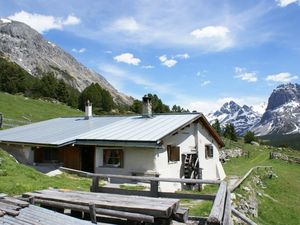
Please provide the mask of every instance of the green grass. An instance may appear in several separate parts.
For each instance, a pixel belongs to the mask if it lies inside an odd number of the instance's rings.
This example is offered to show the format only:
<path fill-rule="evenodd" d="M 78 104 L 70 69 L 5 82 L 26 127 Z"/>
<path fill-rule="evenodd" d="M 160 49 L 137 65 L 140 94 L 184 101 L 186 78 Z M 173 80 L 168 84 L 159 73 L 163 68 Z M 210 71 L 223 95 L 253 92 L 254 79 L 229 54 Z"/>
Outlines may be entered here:
<path fill-rule="evenodd" d="M 145 190 L 146 187 L 142 185 L 130 185 L 122 184 L 119 186 L 121 189 L 132 190 Z"/>
<path fill-rule="evenodd" d="M 187 208 L 189 209 L 189 215 L 192 216 L 208 217 L 210 213 L 213 203 L 213 201 L 198 201 L 187 199 L 181 199 L 180 202 L 180 207 Z"/>
<path fill-rule="evenodd" d="M 18 164 L 13 158 L 4 151 L 0 149 L 0 156 L 1 160 L 0 169 L 0 186 L 0 193 L 5 193 L 11 195 L 16 195 L 21 194 L 25 192 L 44 189 L 51 187 L 54 188 L 70 189 L 75 190 L 89 191 L 91 183 L 91 179 L 87 178 L 83 178 L 67 174 L 62 174 L 58 176 L 53 177 L 49 177 L 41 173 L 30 167 L 26 166 L 22 164 Z"/>
<path fill-rule="evenodd" d="M 5 117 L 20 120 L 27 120 L 23 118 L 27 118 L 33 122 L 45 120 L 54 118 L 62 116 L 72 116 L 72 115 L 76 116 L 83 115 L 83 112 L 72 108 L 61 103 L 53 103 L 42 100 L 34 99 L 27 98 L 21 95 L 13 95 L 1 92 L 0 93 L 0 111 Z"/>
<path fill-rule="evenodd" d="M 272 166 L 274 172 L 279 178 L 267 179 L 264 180 L 266 187 L 263 192 L 277 201 L 275 202 L 269 198 L 257 196 L 259 200 L 258 213 L 259 211 L 258 218 L 252 218 L 259 224 L 271 225 L 272 224 L 284 225 L 285 224 L 294 225 L 300 224 L 300 164 L 290 163 L 275 159 L 269 160 L 269 154 L 270 150 L 275 151 L 278 149 L 274 148 L 270 148 L 266 146 L 254 146 L 247 144 L 242 144 L 241 142 L 237 144 L 242 145 L 242 149 L 250 152 L 250 158 L 242 157 L 232 159 L 223 165 L 226 173 L 228 176 L 235 175 L 242 176 L 250 169 L 255 166 L 261 165 Z M 289 149 L 279 149 L 280 152 L 300 157 L 300 151 L 293 151 Z"/>

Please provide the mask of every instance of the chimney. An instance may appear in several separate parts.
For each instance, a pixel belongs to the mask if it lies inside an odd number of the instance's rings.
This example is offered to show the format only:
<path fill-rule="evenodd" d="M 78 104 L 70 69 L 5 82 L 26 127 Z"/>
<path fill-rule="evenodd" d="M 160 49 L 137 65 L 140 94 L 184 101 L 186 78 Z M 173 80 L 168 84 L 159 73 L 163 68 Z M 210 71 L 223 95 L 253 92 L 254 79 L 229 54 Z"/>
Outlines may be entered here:
<path fill-rule="evenodd" d="M 91 118 L 92 118 L 92 105 L 88 99 L 85 105 L 85 119 L 87 120 Z"/>
<path fill-rule="evenodd" d="M 152 117 L 152 110 L 151 97 L 150 97 L 147 95 L 145 95 L 142 100 L 143 107 L 142 114 L 143 117 L 148 117 L 148 118 Z"/>

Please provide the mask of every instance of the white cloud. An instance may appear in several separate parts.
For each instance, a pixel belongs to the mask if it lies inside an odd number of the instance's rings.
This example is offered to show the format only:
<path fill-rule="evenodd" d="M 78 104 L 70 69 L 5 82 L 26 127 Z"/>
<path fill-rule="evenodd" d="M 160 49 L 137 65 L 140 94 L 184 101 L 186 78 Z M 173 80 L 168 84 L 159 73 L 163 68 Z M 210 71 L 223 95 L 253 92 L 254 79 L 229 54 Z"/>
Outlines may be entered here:
<path fill-rule="evenodd" d="M 233 46 L 233 41 L 231 37 L 230 36 L 230 29 L 224 26 L 207 26 L 205 27 L 193 30 L 190 34 L 192 36 L 198 41 L 200 45 L 206 45 L 211 48 L 217 50 L 222 50 Z"/>
<path fill-rule="evenodd" d="M 134 32 L 138 30 L 139 30 L 139 26 L 137 22 L 134 18 L 130 17 L 126 17 L 117 20 L 113 23 L 112 28 L 114 30 L 121 31 L 125 31 Z"/>
<path fill-rule="evenodd" d="M 142 68 L 147 69 L 153 69 L 155 67 L 151 65 L 143 65 Z"/>
<path fill-rule="evenodd" d="M 68 15 L 68 17 L 67 18 L 57 17 L 39 14 L 34 13 L 32 14 L 25 11 L 20 11 L 8 17 L 9 19 L 22 22 L 28 25 L 34 29 L 41 33 L 43 33 L 49 30 L 54 29 L 62 30 L 64 26 L 76 25 L 80 23 L 81 22 L 79 18 L 73 15 Z"/>
<path fill-rule="evenodd" d="M 112 51 L 108 50 L 104 51 L 105 54 L 112 54 Z"/>
<path fill-rule="evenodd" d="M 256 72 L 246 72 L 248 71 L 244 68 L 239 67 L 235 67 L 235 74 L 236 74 L 235 78 L 240 78 L 238 79 L 244 80 L 250 82 L 256 82 L 257 80 L 257 76 Z"/>
<path fill-rule="evenodd" d="M 207 81 L 203 81 L 201 84 L 201 87 L 203 87 L 211 83 L 211 81 L 209 80 L 205 80 Z"/>
<path fill-rule="evenodd" d="M 120 55 L 114 57 L 114 60 L 118 61 L 116 62 L 121 62 L 134 65 L 136 66 L 140 64 L 139 63 L 142 61 L 138 58 L 135 58 L 133 54 L 129 53 L 124 53 Z"/>
<path fill-rule="evenodd" d="M 267 81 L 280 82 L 289 82 L 293 80 L 298 79 L 298 76 L 294 76 L 287 72 L 283 72 L 281 73 L 270 75 L 269 74 L 266 78 Z"/>
<path fill-rule="evenodd" d="M 166 94 L 175 93 L 175 91 L 171 88 L 172 84 L 165 84 L 154 82 L 148 79 L 144 76 L 139 74 L 135 74 L 119 68 L 113 65 L 107 64 L 103 65 L 102 64 L 99 68 L 102 72 L 102 74 L 108 75 L 112 75 L 107 77 L 112 84 L 117 86 L 121 89 L 120 87 L 124 84 L 124 81 L 129 81 L 139 86 L 141 86 L 145 89 L 148 89 L 157 93 L 162 94 Z M 115 79 L 113 78 L 117 78 L 119 81 Z M 133 94 L 136 96 L 138 95 Z"/>
<path fill-rule="evenodd" d="M 67 19 L 63 20 L 62 23 L 64 25 L 76 25 L 80 23 L 81 21 L 79 18 L 73 15 L 68 15 Z"/>
<path fill-rule="evenodd" d="M 296 3 L 300 4 L 300 0 L 276 0 L 277 4 L 281 7 L 285 7 L 291 4 Z"/>
<path fill-rule="evenodd" d="M 79 53 L 84 53 L 86 50 L 86 48 L 82 48 L 78 49 L 74 48 L 73 47 L 72 52 Z"/>
<path fill-rule="evenodd" d="M 185 54 L 177 54 L 175 57 L 175 58 L 186 59 L 190 58 L 189 54 L 187 53 L 183 53 Z"/>
<path fill-rule="evenodd" d="M 159 57 L 159 59 L 161 62 L 161 64 L 170 68 L 176 65 L 177 63 L 177 61 L 173 59 L 168 59 L 166 55 L 163 55 Z"/>
<path fill-rule="evenodd" d="M 242 106 L 242 105 L 246 105 L 251 106 L 260 104 L 265 101 L 266 101 L 267 97 L 263 96 L 259 97 L 253 96 L 245 96 L 243 97 L 228 97 L 212 99 L 186 99 L 185 102 L 179 102 L 179 104 L 183 107 L 188 109 L 191 111 L 196 110 L 196 111 L 204 113 L 206 115 L 211 112 L 213 112 L 219 109 L 223 104 L 232 100 L 233 101 Z"/>

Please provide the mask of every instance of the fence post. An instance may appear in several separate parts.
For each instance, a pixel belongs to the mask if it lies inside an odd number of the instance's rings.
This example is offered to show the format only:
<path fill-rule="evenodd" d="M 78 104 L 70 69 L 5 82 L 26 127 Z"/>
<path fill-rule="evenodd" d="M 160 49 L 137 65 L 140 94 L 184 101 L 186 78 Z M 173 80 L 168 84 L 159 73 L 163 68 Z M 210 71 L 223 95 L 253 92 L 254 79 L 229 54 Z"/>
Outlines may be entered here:
<path fill-rule="evenodd" d="M 158 191 L 158 186 L 159 182 L 157 181 L 152 181 L 151 179 L 150 184 L 150 193 L 151 197 L 157 197 L 159 196 Z"/>
<path fill-rule="evenodd" d="M 97 221 L 95 209 L 95 204 L 93 203 L 89 203 L 89 207 L 91 222 L 95 224 L 97 223 Z"/>
<path fill-rule="evenodd" d="M 0 113 L 0 128 L 2 128 L 3 120 L 3 115 L 4 114 Z"/>
<path fill-rule="evenodd" d="M 90 191 L 93 192 L 97 192 L 97 191 L 99 188 L 99 177 L 95 176 L 92 178 L 92 186 L 90 187 Z"/>

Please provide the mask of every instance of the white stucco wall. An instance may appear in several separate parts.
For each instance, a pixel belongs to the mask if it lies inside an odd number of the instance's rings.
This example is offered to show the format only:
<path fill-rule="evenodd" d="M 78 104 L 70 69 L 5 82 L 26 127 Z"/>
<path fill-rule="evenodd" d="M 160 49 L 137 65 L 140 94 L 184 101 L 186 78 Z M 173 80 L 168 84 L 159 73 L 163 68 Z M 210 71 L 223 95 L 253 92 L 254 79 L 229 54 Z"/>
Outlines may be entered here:
<path fill-rule="evenodd" d="M 32 165 L 34 162 L 34 153 L 30 146 L 14 145 L 12 145 L 0 144 L 0 148 L 1 148 L 16 158 L 17 161 L 23 163 L 23 164 Z"/>
<path fill-rule="evenodd" d="M 95 172 L 98 173 L 113 174 L 128 175 L 132 175 L 133 171 L 135 174 L 136 172 L 140 173 L 151 172 L 150 170 L 155 170 L 154 163 L 156 155 L 155 150 L 154 148 L 142 148 L 118 147 L 114 148 L 104 147 L 96 147 L 95 166 Z M 103 164 L 103 149 L 122 149 L 123 151 L 123 155 L 124 159 L 123 168 L 118 168 L 104 167 Z"/>
<path fill-rule="evenodd" d="M 183 176 L 183 159 L 182 155 L 185 153 L 198 152 L 200 163 L 200 168 L 203 168 L 202 173 L 202 179 L 225 179 L 225 174 L 223 168 L 219 160 L 218 144 L 214 139 L 207 131 L 205 127 L 200 122 L 186 127 L 186 128 L 180 130 L 173 135 L 168 136 L 163 140 L 163 144 L 160 149 L 123 147 L 124 161 L 124 168 L 115 168 L 103 167 L 103 147 L 96 147 L 96 153 L 95 172 L 100 173 L 113 174 L 130 175 L 134 172 L 144 173 L 148 171 L 159 173 L 159 177 L 182 178 Z M 169 162 L 168 160 L 167 145 L 180 146 L 180 160 L 175 162 Z M 160 191 L 174 191 L 178 190 L 182 187 L 180 183 L 174 183 L 160 182 Z M 205 144 L 213 145 L 214 153 L 212 158 L 205 158 Z"/>
<path fill-rule="evenodd" d="M 225 173 L 221 164 L 219 160 L 219 148 L 217 143 L 214 139 L 208 132 L 204 126 L 200 122 L 196 124 L 192 124 L 184 129 L 177 132 L 177 134 L 168 137 L 163 140 L 163 149 L 160 150 L 158 156 L 155 161 L 155 166 L 156 172 L 157 170 L 161 177 L 165 177 L 180 178 L 183 176 L 183 161 L 182 154 L 187 153 L 194 152 L 198 152 L 199 159 L 200 163 L 200 168 L 202 168 L 202 179 L 225 179 Z M 167 150 L 167 145 L 172 145 L 180 147 L 180 161 L 174 162 L 168 162 Z M 175 191 L 181 188 L 181 184 L 165 183 L 161 183 L 160 187 L 162 191 Z M 205 145 L 209 145 L 213 145 L 214 153 L 212 158 L 205 158 Z"/>
<path fill-rule="evenodd" d="M 198 155 L 200 159 L 200 168 L 203 168 L 202 173 L 202 178 L 205 179 L 224 179 L 226 175 L 221 164 L 219 160 L 219 149 L 218 144 L 206 129 L 201 123 L 198 123 L 197 128 L 198 126 Z M 213 157 L 211 158 L 205 158 L 205 145 L 209 145 L 211 144 L 212 145 L 214 150 L 213 153 Z"/>

